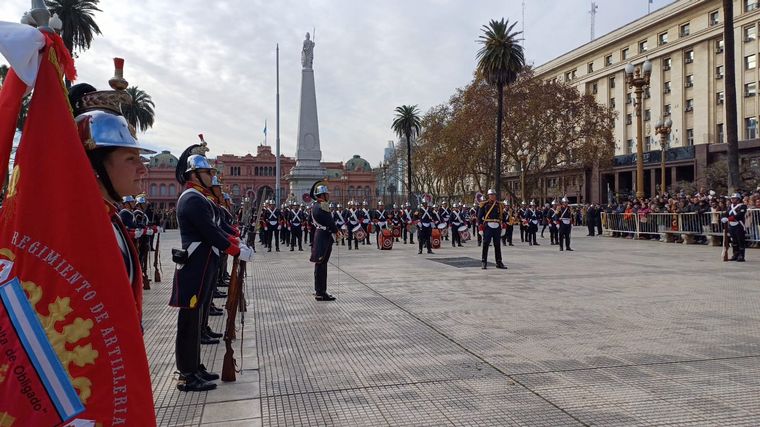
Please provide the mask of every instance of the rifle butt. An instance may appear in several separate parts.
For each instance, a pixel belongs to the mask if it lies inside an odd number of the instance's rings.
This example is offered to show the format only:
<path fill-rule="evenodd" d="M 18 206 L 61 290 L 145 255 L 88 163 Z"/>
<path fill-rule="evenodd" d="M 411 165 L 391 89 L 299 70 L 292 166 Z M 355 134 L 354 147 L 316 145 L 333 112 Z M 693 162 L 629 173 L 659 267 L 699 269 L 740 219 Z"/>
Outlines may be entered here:
<path fill-rule="evenodd" d="M 232 382 L 236 381 L 236 361 L 233 356 L 234 351 L 230 348 L 228 348 L 224 356 L 222 372 L 221 377 L 222 381 L 227 382 Z"/>

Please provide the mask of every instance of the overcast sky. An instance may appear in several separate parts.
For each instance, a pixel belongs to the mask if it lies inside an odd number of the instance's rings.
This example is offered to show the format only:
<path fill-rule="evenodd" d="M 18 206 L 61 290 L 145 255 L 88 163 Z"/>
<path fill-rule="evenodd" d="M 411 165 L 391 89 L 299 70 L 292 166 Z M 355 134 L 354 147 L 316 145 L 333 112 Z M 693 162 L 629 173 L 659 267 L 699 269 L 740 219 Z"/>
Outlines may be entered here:
<path fill-rule="evenodd" d="M 156 104 L 156 124 L 139 138 L 143 142 L 178 153 L 204 133 L 211 149 L 209 155 L 254 153 L 263 139 L 264 121 L 268 122 L 268 145 L 275 145 L 276 92 L 275 45 L 280 44 L 281 153 L 294 157 L 296 148 L 301 71 L 300 52 L 305 33 L 316 27 L 314 65 L 323 161 L 344 161 L 359 153 L 374 166 L 382 161 L 383 149 L 394 136 L 390 128 L 395 106 L 417 103 L 423 113 L 434 105 L 446 102 L 456 88 L 466 85 L 472 78 L 481 26 L 491 19 L 504 17 L 522 26 L 522 0 L 387 0 L 374 2 L 351 0 L 250 0 L 246 1 L 204 0 L 101 0 L 96 19 L 104 35 L 96 38 L 91 49 L 78 55 L 77 64 L 80 80 L 105 89 L 113 70 L 111 57 L 125 57 L 125 79 L 149 93 Z M 525 0 L 524 44 L 528 61 L 536 66 L 590 41 L 590 0 Z M 596 33 L 597 37 L 646 14 L 648 0 L 597 0 Z M 30 0 L 3 0 L 0 4 L 0 20 L 17 22 Z M 668 4 L 673 0 L 654 0 L 652 10 Z"/>

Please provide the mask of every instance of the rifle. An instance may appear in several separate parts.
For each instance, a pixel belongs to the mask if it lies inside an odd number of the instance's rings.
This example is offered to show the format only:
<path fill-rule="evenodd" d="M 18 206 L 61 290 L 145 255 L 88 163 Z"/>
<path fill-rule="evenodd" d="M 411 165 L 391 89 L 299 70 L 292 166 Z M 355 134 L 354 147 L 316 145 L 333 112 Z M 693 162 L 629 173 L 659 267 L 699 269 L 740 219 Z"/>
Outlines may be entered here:
<path fill-rule="evenodd" d="M 234 351 L 232 347 L 232 341 L 236 338 L 235 333 L 235 322 L 238 309 L 242 283 L 238 268 L 239 263 L 244 265 L 244 262 L 239 262 L 239 256 L 234 256 L 233 261 L 228 296 L 226 304 L 227 316 L 226 326 L 224 334 L 224 338 L 226 350 L 224 356 L 221 380 L 227 382 L 231 382 L 236 380 L 236 361 L 234 357 Z"/>
<path fill-rule="evenodd" d="M 157 237 L 155 250 L 154 257 L 154 283 L 161 283 L 161 271 L 160 254 L 160 238 L 161 234 L 159 233 Z"/>
<path fill-rule="evenodd" d="M 723 243 L 722 258 L 724 262 L 728 262 L 728 249 L 729 245 L 728 228 L 728 224 L 724 222 L 723 227 Z"/>

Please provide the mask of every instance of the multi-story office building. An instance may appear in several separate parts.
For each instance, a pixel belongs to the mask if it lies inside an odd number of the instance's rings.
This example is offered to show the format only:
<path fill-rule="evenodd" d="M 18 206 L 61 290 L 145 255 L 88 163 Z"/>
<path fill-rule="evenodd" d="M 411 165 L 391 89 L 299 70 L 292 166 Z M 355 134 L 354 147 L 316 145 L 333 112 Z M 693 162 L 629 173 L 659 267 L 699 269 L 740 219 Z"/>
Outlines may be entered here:
<path fill-rule="evenodd" d="M 672 121 L 666 172 L 667 185 L 680 181 L 693 181 L 704 185 L 705 167 L 725 157 L 725 78 L 723 31 L 724 14 L 721 0 L 678 0 L 666 6 L 535 68 L 536 75 L 545 79 L 556 79 L 577 86 L 580 92 L 594 96 L 598 102 L 610 106 L 618 113 L 614 131 L 616 156 L 611 169 L 582 171 L 582 182 L 577 199 L 607 200 L 607 189 L 618 192 L 629 192 L 635 188 L 635 163 L 637 124 L 634 92 L 626 83 L 625 66 L 629 63 L 639 66 L 647 59 L 652 63 L 651 84 L 643 97 L 643 137 L 645 172 L 644 192 L 649 195 L 656 193 L 660 177 L 660 140 L 655 131 L 655 124 L 659 119 Z M 760 143 L 758 139 L 758 116 L 760 112 L 760 99 L 757 95 L 758 79 L 760 3 L 756 0 L 734 0 L 734 36 L 738 131 L 742 161 L 760 169 Z M 557 177 L 546 178 L 564 179 L 559 172 Z M 572 177 L 581 176 L 576 170 Z"/>

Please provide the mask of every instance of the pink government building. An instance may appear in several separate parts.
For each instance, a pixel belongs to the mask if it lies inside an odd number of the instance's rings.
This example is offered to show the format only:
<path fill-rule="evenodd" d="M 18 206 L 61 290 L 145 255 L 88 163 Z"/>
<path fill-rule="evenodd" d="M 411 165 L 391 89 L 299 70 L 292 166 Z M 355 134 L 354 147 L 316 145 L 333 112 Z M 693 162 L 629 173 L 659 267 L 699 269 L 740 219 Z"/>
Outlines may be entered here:
<path fill-rule="evenodd" d="M 240 204 L 244 196 L 254 200 L 258 200 L 264 192 L 273 194 L 275 186 L 275 168 L 276 158 L 270 145 L 259 145 L 255 156 L 248 154 L 242 156 L 223 154 L 211 160 L 222 180 L 224 191 L 230 194 L 235 204 Z M 369 163 L 357 155 L 345 162 L 322 162 L 327 174 L 325 178 L 330 188 L 332 200 L 344 204 L 350 199 L 375 203 L 377 199 L 377 177 Z M 181 189 L 175 178 L 175 170 L 178 159 L 168 151 L 163 151 L 150 159 L 148 166 L 148 174 L 143 183 L 143 188 L 148 200 L 156 208 L 161 210 L 174 208 Z M 287 177 L 296 162 L 294 158 L 281 155 L 280 159 L 282 176 L 283 200 L 294 200 L 301 201 L 301 195 L 286 194 L 289 187 Z"/>

